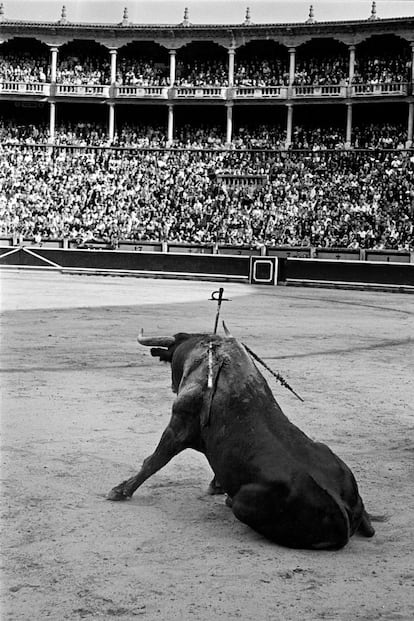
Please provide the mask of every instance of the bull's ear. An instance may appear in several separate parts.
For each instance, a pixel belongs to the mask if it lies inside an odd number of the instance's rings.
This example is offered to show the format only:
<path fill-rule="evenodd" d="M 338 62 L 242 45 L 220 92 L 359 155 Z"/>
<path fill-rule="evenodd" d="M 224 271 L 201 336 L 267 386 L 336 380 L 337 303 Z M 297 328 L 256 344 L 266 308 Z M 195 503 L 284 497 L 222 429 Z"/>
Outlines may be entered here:
<path fill-rule="evenodd" d="M 150 351 L 152 356 L 155 357 L 159 357 L 160 361 L 171 362 L 172 358 L 172 354 L 168 349 L 156 347 L 152 347 Z"/>

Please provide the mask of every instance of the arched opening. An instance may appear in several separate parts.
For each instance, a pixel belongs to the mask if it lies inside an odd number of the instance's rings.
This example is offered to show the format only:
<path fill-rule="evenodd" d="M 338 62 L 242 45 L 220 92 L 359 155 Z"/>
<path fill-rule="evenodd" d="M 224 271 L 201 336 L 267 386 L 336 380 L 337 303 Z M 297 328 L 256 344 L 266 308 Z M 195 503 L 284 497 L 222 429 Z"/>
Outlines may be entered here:
<path fill-rule="evenodd" d="M 62 46 L 59 51 L 56 79 L 57 83 L 78 85 L 87 84 L 110 84 L 110 71 L 109 52 L 105 47 L 93 41 L 75 40 Z"/>
<path fill-rule="evenodd" d="M 407 137 L 407 107 L 405 103 L 383 103 L 382 105 L 366 104 L 353 105 L 353 116 L 352 143 L 355 148 L 404 148 Z"/>
<path fill-rule="evenodd" d="M 205 147 L 224 146 L 226 135 L 226 109 L 222 106 L 183 106 L 174 106 L 175 123 L 174 136 L 174 143 L 178 146 L 198 148 L 196 147 Z"/>
<path fill-rule="evenodd" d="M 346 83 L 349 75 L 349 54 L 346 45 L 336 40 L 322 38 L 314 39 L 297 47 L 296 56 L 294 85 L 319 85 L 330 84 L 337 85 Z"/>
<path fill-rule="evenodd" d="M 115 107 L 115 124 L 114 145 L 124 147 L 165 147 L 167 139 L 167 110 L 165 106 L 155 106 L 157 105 L 145 106 L 129 105 L 120 105 Z"/>
<path fill-rule="evenodd" d="M 295 149 L 311 149 L 315 150 L 324 149 L 341 149 L 345 147 L 346 125 L 346 109 L 344 105 L 336 104 L 338 105 L 318 105 L 310 105 L 294 106 L 293 111 L 292 138 L 291 147 Z"/>
<path fill-rule="evenodd" d="M 286 110 L 284 106 L 267 106 L 253 107 L 235 106 L 233 109 L 233 143 L 236 148 L 244 148 L 248 149 L 263 148 L 283 148 L 286 140 Z"/>
<path fill-rule="evenodd" d="M 106 105 L 91 103 L 76 104 L 70 103 L 60 103 L 56 105 L 56 119 L 55 140 L 56 144 L 72 144 L 102 146 L 106 145 L 108 141 L 108 109 Z"/>
<path fill-rule="evenodd" d="M 155 86 L 168 86 L 169 82 L 169 58 L 168 51 L 156 43 L 148 42 L 133 42 L 119 49 L 117 61 L 117 76 L 116 80 L 118 85 Z"/>
<path fill-rule="evenodd" d="M 2 143 L 38 143 L 47 142 L 49 127 L 48 121 L 49 117 L 49 107 L 46 103 L 42 102 L 10 101 L 0 101 L 0 139 Z"/>
<path fill-rule="evenodd" d="M 252 41 L 236 50 L 234 84 L 237 86 L 275 86 L 289 84 L 289 62 L 287 48 L 273 41 L 265 41 Z"/>
<path fill-rule="evenodd" d="M 0 45 L 0 79 L 16 82 L 25 82 L 42 83 L 48 81 L 49 51 L 47 46 L 36 39 L 30 38 L 14 38 Z"/>
<path fill-rule="evenodd" d="M 408 42 L 394 35 L 380 35 L 371 37 L 358 45 L 356 49 L 355 60 L 354 83 L 369 83 L 373 84 L 386 82 L 395 83 L 408 82 L 410 78 L 411 60 L 410 46 Z"/>
<path fill-rule="evenodd" d="M 177 51 L 176 82 L 176 86 L 223 86 L 227 85 L 228 79 L 228 64 L 227 51 L 216 43 L 212 42 L 192 42 L 181 48 Z"/>

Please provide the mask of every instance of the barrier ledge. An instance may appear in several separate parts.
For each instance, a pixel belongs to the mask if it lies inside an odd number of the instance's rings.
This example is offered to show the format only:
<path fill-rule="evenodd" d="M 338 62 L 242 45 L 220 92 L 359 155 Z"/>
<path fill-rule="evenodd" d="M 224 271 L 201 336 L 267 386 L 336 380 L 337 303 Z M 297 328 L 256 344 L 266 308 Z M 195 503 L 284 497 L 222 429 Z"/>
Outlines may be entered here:
<path fill-rule="evenodd" d="M 367 260 L 354 259 L 350 260 L 346 260 L 346 265 L 353 263 L 360 265 L 367 265 L 371 264 L 377 266 L 381 264 L 396 266 L 400 265 L 403 266 L 408 266 L 411 264 L 409 262 L 393 261 L 394 262 L 384 261 L 373 261 Z M 293 260 L 298 261 L 316 263 L 314 262 L 327 263 L 334 263 L 341 264 L 341 260 L 322 258 L 324 259 L 319 259 L 316 257 L 312 258 L 304 257 L 286 257 L 287 260 Z"/>
<path fill-rule="evenodd" d="M 408 285 L 398 285 L 379 283 L 369 283 L 349 281 L 337 281 L 302 279 L 287 278 L 284 282 L 277 283 L 280 285 L 291 286 L 312 287 L 336 289 L 359 290 L 365 290 L 369 289 L 373 291 L 401 293 L 414 293 L 414 286 Z"/>
<path fill-rule="evenodd" d="M 74 268 L 66 267 L 59 270 L 61 273 L 74 274 L 94 275 L 117 276 L 131 276 L 139 278 L 153 278 L 183 280 L 196 280 L 228 282 L 249 282 L 249 276 L 226 274 L 203 273 L 189 272 L 170 272 L 143 270 L 124 270 L 92 268 Z M 25 266 L 15 266 L 25 270 Z M 56 269 L 54 268 L 38 268 L 41 269 Z"/>

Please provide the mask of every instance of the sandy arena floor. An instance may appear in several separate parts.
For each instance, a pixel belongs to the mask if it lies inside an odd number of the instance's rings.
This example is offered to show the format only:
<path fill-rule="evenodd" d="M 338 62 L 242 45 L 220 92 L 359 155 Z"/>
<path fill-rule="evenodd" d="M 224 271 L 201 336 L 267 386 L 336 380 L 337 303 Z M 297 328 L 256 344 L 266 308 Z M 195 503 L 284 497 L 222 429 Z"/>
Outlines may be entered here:
<path fill-rule="evenodd" d="M 205 494 L 211 475 L 206 459 L 192 451 L 184 452 L 140 488 L 129 503 L 110 503 L 104 496 L 115 484 L 134 473 L 144 458 L 152 452 L 169 418 L 172 399 L 169 370 L 135 342 L 140 326 L 148 333 L 212 330 L 216 306 L 207 300 L 218 284 L 104 277 L 85 277 L 23 271 L 2 273 L 1 357 L 2 505 L 2 621 L 29 620 L 127 619 L 212 621 L 220 618 L 264 621 L 365 620 L 414 620 L 414 447 L 413 380 L 414 358 L 414 297 L 410 295 L 226 284 L 222 315 L 232 331 L 284 376 L 306 401 L 303 405 L 271 378 L 267 378 L 286 414 L 309 435 L 329 444 L 353 469 L 369 513 L 389 515 L 387 522 L 376 524 L 377 534 L 372 540 L 356 537 L 340 552 L 296 551 L 273 545 L 236 520 L 221 498 Z"/>

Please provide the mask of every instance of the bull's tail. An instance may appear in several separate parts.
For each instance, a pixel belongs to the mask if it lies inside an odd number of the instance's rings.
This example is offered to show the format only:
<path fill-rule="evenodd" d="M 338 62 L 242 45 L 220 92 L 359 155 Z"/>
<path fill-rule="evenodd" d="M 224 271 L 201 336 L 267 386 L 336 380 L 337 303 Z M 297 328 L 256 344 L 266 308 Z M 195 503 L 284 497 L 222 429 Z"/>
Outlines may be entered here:
<path fill-rule="evenodd" d="M 364 509 L 361 521 L 358 527 L 357 532 L 361 535 L 367 537 L 371 537 L 375 534 L 375 530 L 372 525 L 371 521 L 384 523 L 389 520 L 389 516 L 385 515 L 376 515 L 370 514 Z"/>
<path fill-rule="evenodd" d="M 361 535 L 365 537 L 371 537 L 375 534 L 375 530 L 372 525 L 370 517 L 364 508 L 360 523 L 358 527 L 357 532 Z"/>

